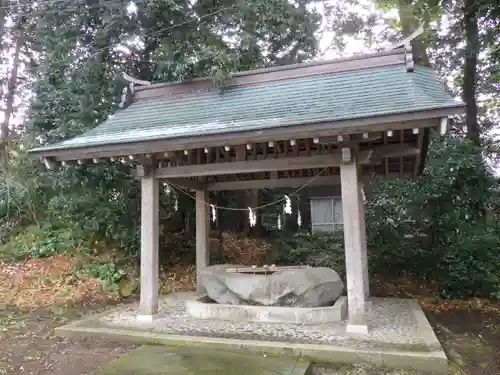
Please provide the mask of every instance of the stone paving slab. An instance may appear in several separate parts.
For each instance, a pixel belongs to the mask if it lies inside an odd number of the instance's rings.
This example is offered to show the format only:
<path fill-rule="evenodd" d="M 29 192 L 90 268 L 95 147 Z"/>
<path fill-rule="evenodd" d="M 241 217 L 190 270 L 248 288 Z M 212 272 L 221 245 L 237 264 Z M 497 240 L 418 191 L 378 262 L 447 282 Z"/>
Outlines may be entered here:
<path fill-rule="evenodd" d="M 193 293 L 174 293 L 161 300 L 159 313 L 149 322 L 138 319 L 137 304 L 132 304 L 78 321 L 56 329 L 57 334 L 67 337 L 103 337 L 113 340 L 126 340 L 136 343 L 186 346 L 235 351 L 240 350 L 246 353 L 251 353 L 298 357 L 325 363 L 366 363 L 378 366 L 415 369 L 443 373 L 447 372 L 447 358 L 424 313 L 416 301 L 409 299 L 388 299 L 372 298 L 367 311 L 368 334 L 346 333 L 346 321 L 324 324 L 295 324 L 260 322 L 237 322 L 209 319 L 198 319 L 188 316 L 184 301 L 200 297 Z"/>
<path fill-rule="evenodd" d="M 281 341 L 306 344 L 327 344 L 334 345 L 338 344 L 365 349 L 411 349 L 415 351 L 428 351 L 421 329 L 414 312 L 416 302 L 409 299 L 374 299 L 367 314 L 367 323 L 370 333 L 361 336 L 346 333 L 346 321 L 317 324 L 302 324 L 269 322 L 231 321 L 216 319 L 199 319 L 189 316 L 185 304 L 185 299 L 195 299 L 197 295 L 184 293 L 180 295 L 170 295 L 160 300 L 158 313 L 153 321 L 141 321 L 138 317 L 138 304 L 132 304 L 106 313 L 94 319 L 86 319 L 80 323 L 86 327 L 100 327 L 126 329 L 165 334 L 210 337 L 232 338 L 248 340 Z"/>
<path fill-rule="evenodd" d="M 217 374 L 232 375 L 305 375 L 310 373 L 311 363 L 299 359 L 248 355 L 226 351 L 217 351 L 209 349 L 200 349 L 158 346 L 142 346 L 111 362 L 93 375 L 213 375 Z"/>

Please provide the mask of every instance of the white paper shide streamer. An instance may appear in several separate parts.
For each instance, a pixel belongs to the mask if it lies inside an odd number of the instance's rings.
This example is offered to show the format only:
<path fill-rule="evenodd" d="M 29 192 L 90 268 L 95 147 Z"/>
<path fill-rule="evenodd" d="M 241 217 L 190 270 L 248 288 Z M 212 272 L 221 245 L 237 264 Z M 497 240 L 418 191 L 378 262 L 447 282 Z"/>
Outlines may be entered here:
<path fill-rule="evenodd" d="M 299 228 L 300 228 L 302 224 L 302 220 L 300 212 L 300 210 L 298 210 L 297 215 L 297 224 Z"/>
<path fill-rule="evenodd" d="M 216 220 L 216 213 L 215 206 L 212 204 L 210 204 L 212 217 L 212 221 L 215 222 Z"/>
<path fill-rule="evenodd" d="M 285 198 L 284 213 L 287 214 L 292 214 L 292 206 L 290 197 L 287 195 L 285 195 L 284 198 Z"/>
<path fill-rule="evenodd" d="M 250 226 L 253 227 L 256 225 L 257 218 L 256 214 L 252 209 L 251 207 L 248 207 L 249 213 L 249 218 Z"/>
<path fill-rule="evenodd" d="M 282 216 L 278 215 L 277 220 L 277 226 L 278 230 L 281 230 L 282 228 L 281 217 Z"/>
<path fill-rule="evenodd" d="M 177 196 L 175 196 L 174 205 L 174 210 L 177 211 L 178 211 L 178 200 Z"/>

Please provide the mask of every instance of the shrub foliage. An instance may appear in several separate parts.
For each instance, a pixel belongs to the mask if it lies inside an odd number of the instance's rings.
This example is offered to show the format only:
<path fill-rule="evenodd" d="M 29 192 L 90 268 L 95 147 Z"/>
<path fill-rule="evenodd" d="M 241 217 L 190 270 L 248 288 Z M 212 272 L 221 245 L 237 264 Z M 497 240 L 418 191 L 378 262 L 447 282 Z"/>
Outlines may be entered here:
<path fill-rule="evenodd" d="M 476 148 L 462 139 L 435 139 L 430 148 L 427 166 L 422 176 L 414 180 L 376 180 L 374 189 L 366 204 L 366 215 L 370 274 L 386 277 L 409 275 L 419 279 L 437 281 L 440 287 L 441 296 L 447 298 L 483 297 L 500 299 L 500 245 L 499 214 L 500 203 L 498 181 L 485 166 Z M 315 236 L 285 236 L 274 241 L 275 262 L 333 267 L 344 275 L 344 254 L 342 241 L 335 237 Z"/>

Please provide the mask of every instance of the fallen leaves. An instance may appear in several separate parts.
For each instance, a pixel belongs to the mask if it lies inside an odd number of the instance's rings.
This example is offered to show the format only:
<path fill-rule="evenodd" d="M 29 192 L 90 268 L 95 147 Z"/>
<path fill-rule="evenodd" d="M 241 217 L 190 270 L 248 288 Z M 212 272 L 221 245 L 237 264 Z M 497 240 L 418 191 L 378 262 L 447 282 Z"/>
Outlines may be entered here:
<path fill-rule="evenodd" d="M 491 313 L 500 315 L 500 303 L 484 299 L 475 298 L 466 300 L 440 300 L 435 298 L 416 296 L 415 297 L 423 308 L 436 313 L 443 313 L 453 311 L 480 311 L 484 313 Z"/>
<path fill-rule="evenodd" d="M 77 261 L 74 257 L 66 255 L 56 255 L 48 258 L 34 259 L 13 263 L 0 262 L 0 299 L 4 305 L 12 305 L 22 309 L 30 309 L 64 304 L 67 305 L 91 298 L 93 300 L 107 297 L 105 292 L 99 292 L 98 287 L 100 283 L 98 279 L 90 278 L 83 280 L 74 276 Z"/>
<path fill-rule="evenodd" d="M 266 263 L 266 257 L 271 248 L 271 244 L 263 240 L 247 237 L 240 234 L 229 232 L 222 232 L 221 241 L 222 256 L 226 261 L 226 262 L 231 264 L 254 265 L 261 265 Z"/>
<path fill-rule="evenodd" d="M 408 277 L 401 277 L 387 280 L 387 279 L 376 278 L 373 282 L 373 290 L 376 295 L 391 297 L 408 298 L 413 298 L 416 296 L 437 296 L 439 288 L 437 283 L 432 281 L 421 281 Z"/>
<path fill-rule="evenodd" d="M 75 271 L 81 263 L 81 258 L 65 255 L 56 255 L 51 257 L 40 259 L 33 259 L 12 263 L 0 262 L 0 300 L 2 306 L 14 306 L 18 308 L 31 310 L 44 307 L 56 308 L 60 306 L 76 305 L 86 301 L 96 301 L 115 300 L 121 297 L 130 297 L 138 291 L 139 279 L 138 269 L 131 265 L 127 267 L 129 271 L 126 279 L 121 282 L 117 292 L 100 290 L 101 281 L 96 278 L 88 277 L 80 278 Z M 181 291 L 191 291 L 196 289 L 196 271 L 194 265 L 177 265 L 169 267 L 161 268 L 159 280 L 159 291 L 163 294 Z"/>
<path fill-rule="evenodd" d="M 101 281 L 92 277 L 78 278 L 75 271 L 82 260 L 68 255 L 56 255 L 48 258 L 34 259 L 13 263 L 0 262 L 0 297 L 1 305 L 12 305 L 22 309 L 30 309 L 73 305 L 86 301 L 98 301 L 113 300 L 134 295 L 138 291 L 139 281 L 139 271 L 136 266 L 129 265 L 126 280 L 120 284 L 118 292 L 104 291 L 99 288 Z M 446 300 L 438 298 L 439 288 L 436 282 L 424 282 L 410 278 L 401 277 L 393 280 L 375 279 L 372 286 L 373 294 L 380 296 L 417 299 L 424 309 L 437 313 L 452 311 L 482 311 L 500 315 L 500 303 L 478 298 L 466 300 Z M 229 261 L 241 264 L 262 264 L 270 245 L 261 240 L 251 239 L 225 232 L 222 237 L 222 248 Z M 162 295 L 180 291 L 192 291 L 196 289 L 196 270 L 194 265 L 184 265 L 179 264 L 160 268 L 159 290 Z"/>
<path fill-rule="evenodd" d="M 173 292 L 186 291 L 192 291 L 196 289 L 196 269 L 194 265 L 182 266 L 184 265 L 174 265 L 168 268 L 163 268 L 160 270 L 159 287 L 160 294 L 168 294 Z"/>
<path fill-rule="evenodd" d="M 407 277 L 401 277 L 390 280 L 376 279 L 373 283 L 373 290 L 376 295 L 387 297 L 408 298 L 413 298 L 417 299 L 422 307 L 435 313 L 440 313 L 454 311 L 479 311 L 500 314 L 500 302 L 494 302 L 486 299 L 474 298 L 465 300 L 451 299 L 443 299 L 439 298 L 439 286 L 437 282 L 433 281 L 426 281 L 418 280 Z"/>

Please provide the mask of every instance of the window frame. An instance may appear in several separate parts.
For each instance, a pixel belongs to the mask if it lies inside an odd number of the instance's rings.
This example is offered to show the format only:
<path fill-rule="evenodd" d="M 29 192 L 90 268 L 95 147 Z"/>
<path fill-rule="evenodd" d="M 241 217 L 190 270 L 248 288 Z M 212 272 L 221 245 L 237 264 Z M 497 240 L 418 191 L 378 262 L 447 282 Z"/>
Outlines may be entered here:
<path fill-rule="evenodd" d="M 311 234 L 326 233 L 335 234 L 343 232 L 343 216 L 342 219 L 342 223 L 335 222 L 335 203 L 339 201 L 342 205 L 342 201 L 340 196 L 323 196 L 321 197 L 309 197 L 310 208 L 311 222 Z M 313 201 L 317 200 L 329 200 L 331 204 L 332 220 L 331 222 L 325 222 L 321 223 L 317 222 L 315 224 L 314 219 L 314 206 Z M 315 226 L 331 226 L 332 229 L 331 232 L 317 231 L 313 230 Z"/>

